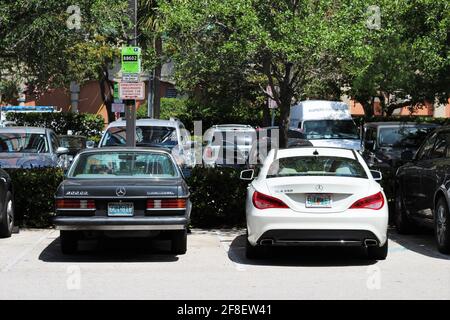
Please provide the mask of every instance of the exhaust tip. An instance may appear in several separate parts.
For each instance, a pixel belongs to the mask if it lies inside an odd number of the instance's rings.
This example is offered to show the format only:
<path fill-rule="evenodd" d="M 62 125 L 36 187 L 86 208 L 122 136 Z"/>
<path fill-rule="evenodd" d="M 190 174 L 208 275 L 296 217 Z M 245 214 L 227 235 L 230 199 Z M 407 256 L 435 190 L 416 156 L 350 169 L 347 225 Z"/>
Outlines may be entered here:
<path fill-rule="evenodd" d="M 274 242 L 273 239 L 264 239 L 260 241 L 261 246 L 262 245 L 269 246 L 273 245 Z"/>
<path fill-rule="evenodd" d="M 364 245 L 367 247 L 372 246 L 376 246 L 378 245 L 378 241 L 374 239 L 365 239 L 364 241 Z"/>

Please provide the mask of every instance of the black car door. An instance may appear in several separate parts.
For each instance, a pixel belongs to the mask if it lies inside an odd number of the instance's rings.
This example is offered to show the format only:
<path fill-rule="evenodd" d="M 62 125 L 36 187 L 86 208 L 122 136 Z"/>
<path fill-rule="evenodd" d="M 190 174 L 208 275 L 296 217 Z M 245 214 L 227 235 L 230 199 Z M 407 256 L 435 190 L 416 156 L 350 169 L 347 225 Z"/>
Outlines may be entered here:
<path fill-rule="evenodd" d="M 433 134 L 427 138 L 420 148 L 412 162 L 405 167 L 402 180 L 402 193 L 406 209 L 413 215 L 417 215 L 424 203 L 425 203 L 423 191 L 421 177 L 424 164 L 428 161 L 430 151 L 433 147 L 436 140 L 436 134 Z"/>
<path fill-rule="evenodd" d="M 441 132 L 437 134 L 434 146 L 430 151 L 428 158 L 422 162 L 421 179 L 422 192 L 423 196 L 421 199 L 420 208 L 417 213 L 419 217 L 431 220 L 433 219 L 434 201 L 434 196 L 439 187 L 442 183 L 447 173 L 447 165 L 448 159 L 446 159 L 449 132 Z"/>
<path fill-rule="evenodd" d="M 422 218 L 433 219 L 434 195 L 439 186 L 442 175 L 446 173 L 441 171 L 444 169 L 445 157 L 447 150 L 446 132 L 441 132 L 436 135 L 436 140 L 433 147 L 430 151 L 428 157 L 421 164 L 421 172 L 420 170 L 422 193 L 421 201 L 419 204 L 419 209 L 417 212 L 418 216 Z"/>

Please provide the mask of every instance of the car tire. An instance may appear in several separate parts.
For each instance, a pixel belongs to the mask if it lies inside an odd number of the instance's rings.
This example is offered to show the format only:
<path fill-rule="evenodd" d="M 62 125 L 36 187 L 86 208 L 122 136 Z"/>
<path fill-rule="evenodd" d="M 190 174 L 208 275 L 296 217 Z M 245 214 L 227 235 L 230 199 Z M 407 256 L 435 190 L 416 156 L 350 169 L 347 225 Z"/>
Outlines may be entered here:
<path fill-rule="evenodd" d="M 388 240 L 386 240 L 384 245 L 380 247 L 378 246 L 371 246 L 367 247 L 367 254 L 369 259 L 372 260 L 385 260 L 387 256 L 388 252 Z"/>
<path fill-rule="evenodd" d="M 60 238 L 61 250 L 63 254 L 72 254 L 77 252 L 78 246 L 78 232 L 76 231 L 71 231 L 61 230 L 60 233 Z"/>
<path fill-rule="evenodd" d="M 186 229 L 181 231 L 174 231 L 171 238 L 171 253 L 177 255 L 181 255 L 186 253 L 187 249 L 187 233 Z"/>
<path fill-rule="evenodd" d="M 401 197 L 401 193 L 400 191 L 396 193 L 395 202 L 395 212 L 394 221 L 396 229 L 399 234 L 410 234 L 415 232 L 417 228 L 409 218 L 406 213 L 404 207 L 403 202 Z"/>
<path fill-rule="evenodd" d="M 446 254 L 450 253 L 450 216 L 447 202 L 444 198 L 440 197 L 436 203 L 435 216 L 434 221 L 435 219 L 435 233 L 436 241 L 439 252 Z"/>
<path fill-rule="evenodd" d="M 2 220 L 0 223 L 0 238 L 6 238 L 11 237 L 12 231 L 13 233 L 14 223 L 14 202 L 12 194 L 10 191 L 8 191 L 5 198 L 5 203 L 4 207 L 2 211 Z"/>

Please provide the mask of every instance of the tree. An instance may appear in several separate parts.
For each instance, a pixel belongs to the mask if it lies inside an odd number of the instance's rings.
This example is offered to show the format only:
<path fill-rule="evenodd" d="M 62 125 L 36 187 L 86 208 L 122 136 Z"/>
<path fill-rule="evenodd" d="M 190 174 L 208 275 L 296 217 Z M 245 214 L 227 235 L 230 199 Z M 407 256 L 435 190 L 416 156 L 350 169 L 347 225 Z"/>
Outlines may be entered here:
<path fill-rule="evenodd" d="M 128 6 L 126 2 L 119 0 L 78 0 L 75 7 L 72 1 L 66 0 L 2 0 L 0 7 L 0 70 L 10 75 L 20 74 L 23 81 L 27 83 L 30 91 L 37 95 L 51 88 L 66 87 L 72 81 L 76 81 L 81 84 L 89 80 L 98 80 L 102 91 L 102 97 L 110 111 L 111 93 L 111 83 L 108 79 L 108 70 L 119 52 L 119 47 L 127 41 L 128 37 L 127 32 L 130 28 L 130 21 L 128 17 Z"/>
<path fill-rule="evenodd" d="M 370 28 L 362 29 L 363 35 L 358 38 L 352 37 L 354 41 L 346 52 L 343 72 L 348 81 L 349 94 L 362 104 L 367 117 L 373 115 L 373 102 L 375 98 L 379 98 L 384 112 L 388 115 L 392 114 L 395 109 L 407 106 L 411 109 L 420 108 L 426 101 L 446 103 L 450 95 L 450 32 L 450 3 L 446 0 L 438 0 L 396 1 L 384 0 L 378 2 L 380 14 L 380 28 Z"/>
<path fill-rule="evenodd" d="M 250 76 L 262 77 L 273 93 L 270 97 L 276 101 L 280 111 L 280 146 L 286 146 L 290 106 L 295 101 L 305 97 L 308 92 L 320 90 L 324 94 L 335 96 L 342 86 L 343 82 L 340 63 L 342 53 L 349 40 L 345 37 L 365 26 L 363 5 L 356 10 L 351 0 L 339 2 L 322 0 L 277 0 L 271 1 L 241 0 L 210 0 L 206 2 L 199 0 L 188 1 L 180 0 L 174 0 L 162 4 L 161 9 L 164 19 L 164 30 L 168 35 L 167 47 L 176 63 L 178 75 L 193 83 L 201 83 L 203 74 L 228 70 L 228 64 L 239 65 L 241 72 Z M 261 86 L 261 90 L 267 97 L 266 86 Z"/>

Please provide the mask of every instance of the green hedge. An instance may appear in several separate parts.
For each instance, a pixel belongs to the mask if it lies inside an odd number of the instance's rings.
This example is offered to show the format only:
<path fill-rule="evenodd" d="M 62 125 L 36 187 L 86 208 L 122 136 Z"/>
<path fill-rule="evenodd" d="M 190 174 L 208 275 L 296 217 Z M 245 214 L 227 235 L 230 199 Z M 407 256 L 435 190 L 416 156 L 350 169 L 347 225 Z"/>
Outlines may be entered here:
<path fill-rule="evenodd" d="M 105 124 L 102 116 L 88 113 L 68 113 L 64 112 L 44 113 L 17 113 L 9 112 L 7 115 L 7 120 L 13 121 L 20 126 L 45 127 L 53 130 L 57 134 L 67 134 L 67 130 L 72 130 L 74 134 L 78 134 L 95 139 L 100 136 Z"/>
<path fill-rule="evenodd" d="M 191 175 L 188 179 L 191 193 L 191 199 L 193 206 L 191 214 L 191 225 L 194 227 L 224 227 L 245 226 L 245 202 L 248 182 L 243 181 L 239 179 L 240 171 L 230 168 L 211 168 L 195 167 L 192 171 Z"/>
<path fill-rule="evenodd" d="M 54 211 L 54 195 L 58 186 L 65 176 L 61 168 L 34 168 L 32 169 L 5 169 L 11 177 L 13 184 L 13 188 L 15 200 L 15 216 L 17 225 L 27 227 L 34 227 L 41 228 L 51 226 L 51 215 Z"/>

